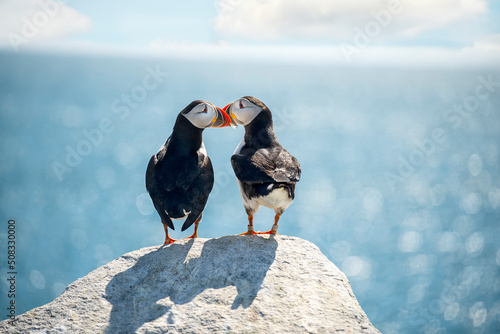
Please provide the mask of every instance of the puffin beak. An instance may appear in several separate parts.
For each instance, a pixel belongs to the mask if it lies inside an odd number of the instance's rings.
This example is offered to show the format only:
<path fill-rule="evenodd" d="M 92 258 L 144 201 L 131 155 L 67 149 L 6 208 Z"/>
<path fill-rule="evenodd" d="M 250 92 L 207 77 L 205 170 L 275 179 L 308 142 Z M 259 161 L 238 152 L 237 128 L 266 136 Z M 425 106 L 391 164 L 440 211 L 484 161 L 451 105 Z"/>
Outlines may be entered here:
<path fill-rule="evenodd" d="M 227 105 L 223 108 L 223 110 L 230 118 L 230 123 L 231 127 L 236 128 L 237 128 L 237 124 L 231 112 L 231 107 L 233 103 L 231 103 Z"/>
<path fill-rule="evenodd" d="M 227 114 L 226 112 L 219 108 L 216 108 L 216 111 L 217 115 L 212 124 L 212 127 L 216 128 L 225 127 L 229 126 L 231 123 L 231 119 Z"/>

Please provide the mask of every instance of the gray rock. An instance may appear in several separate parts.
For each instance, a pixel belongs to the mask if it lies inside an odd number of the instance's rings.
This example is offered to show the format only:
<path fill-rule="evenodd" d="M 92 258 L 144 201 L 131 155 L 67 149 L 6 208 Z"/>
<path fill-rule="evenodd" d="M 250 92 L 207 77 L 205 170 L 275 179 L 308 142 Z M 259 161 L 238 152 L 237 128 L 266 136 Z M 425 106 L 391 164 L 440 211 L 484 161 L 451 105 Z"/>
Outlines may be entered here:
<path fill-rule="evenodd" d="M 228 236 L 215 239 L 184 240 L 170 245 L 144 248 L 124 255 L 69 285 L 60 297 L 49 303 L 18 316 L 14 327 L 7 320 L 0 323 L 0 333 L 230 333 L 294 333 L 380 333 L 373 326 L 357 302 L 346 276 L 311 243 L 296 237 L 278 236 Z"/>

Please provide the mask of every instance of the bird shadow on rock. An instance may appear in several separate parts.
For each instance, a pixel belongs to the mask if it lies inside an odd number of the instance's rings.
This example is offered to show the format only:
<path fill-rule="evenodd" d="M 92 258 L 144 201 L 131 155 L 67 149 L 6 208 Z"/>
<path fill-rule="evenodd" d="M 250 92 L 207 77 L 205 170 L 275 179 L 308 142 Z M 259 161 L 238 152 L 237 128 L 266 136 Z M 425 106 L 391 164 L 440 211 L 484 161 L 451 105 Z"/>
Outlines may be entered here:
<path fill-rule="evenodd" d="M 207 289 L 219 289 L 235 285 L 237 294 L 230 308 L 235 310 L 239 307 L 247 308 L 252 304 L 270 267 L 274 261 L 278 244 L 274 237 L 265 238 L 260 236 L 229 236 L 205 241 L 200 252 L 195 239 L 183 244 L 175 243 L 163 247 L 144 255 L 129 269 L 115 276 L 106 286 L 106 299 L 113 305 L 106 333 L 125 333 L 134 332 L 144 324 L 155 320 L 169 312 L 171 307 L 162 305 L 157 302 L 168 297 L 175 304 L 186 304 Z"/>

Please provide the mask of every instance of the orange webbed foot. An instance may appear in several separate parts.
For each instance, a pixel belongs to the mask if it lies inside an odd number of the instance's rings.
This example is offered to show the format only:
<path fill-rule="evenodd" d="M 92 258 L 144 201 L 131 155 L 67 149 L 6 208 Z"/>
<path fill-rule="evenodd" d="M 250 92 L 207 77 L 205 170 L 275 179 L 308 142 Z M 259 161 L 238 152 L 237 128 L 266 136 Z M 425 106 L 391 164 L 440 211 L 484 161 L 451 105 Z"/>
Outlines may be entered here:
<path fill-rule="evenodd" d="M 176 242 L 174 241 L 178 241 L 178 240 L 170 238 L 169 238 L 165 240 L 164 245 L 170 244 Z"/>
<path fill-rule="evenodd" d="M 253 231 L 248 231 L 243 233 L 237 234 L 240 235 L 255 235 L 260 233 L 258 232 L 256 232 L 252 230 Z"/>
<path fill-rule="evenodd" d="M 256 234 L 264 234 L 275 235 L 279 235 L 276 231 L 272 230 L 264 232 L 256 232 Z"/>

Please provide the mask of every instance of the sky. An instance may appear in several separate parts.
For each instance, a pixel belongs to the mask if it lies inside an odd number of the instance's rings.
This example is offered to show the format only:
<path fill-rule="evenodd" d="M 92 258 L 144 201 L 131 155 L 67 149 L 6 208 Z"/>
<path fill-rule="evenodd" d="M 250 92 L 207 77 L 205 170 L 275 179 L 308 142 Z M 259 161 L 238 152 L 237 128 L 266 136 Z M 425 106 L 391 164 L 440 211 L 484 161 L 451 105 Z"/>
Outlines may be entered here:
<path fill-rule="evenodd" d="M 429 63 L 448 64 L 497 65 L 500 54 L 500 0 L 416 0 L 359 0 L 355 2 L 315 0 L 232 0 L 144 1 L 140 2 L 127 0 L 117 1 L 74 0 L 59 2 L 52 0 L 2 0 L 0 4 L 0 48 L 18 52 L 37 50 L 61 52 L 137 54 L 171 54 L 186 57 L 211 57 L 237 59 L 280 59 L 358 63 L 368 62 L 416 64 Z"/>

